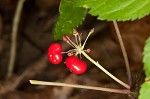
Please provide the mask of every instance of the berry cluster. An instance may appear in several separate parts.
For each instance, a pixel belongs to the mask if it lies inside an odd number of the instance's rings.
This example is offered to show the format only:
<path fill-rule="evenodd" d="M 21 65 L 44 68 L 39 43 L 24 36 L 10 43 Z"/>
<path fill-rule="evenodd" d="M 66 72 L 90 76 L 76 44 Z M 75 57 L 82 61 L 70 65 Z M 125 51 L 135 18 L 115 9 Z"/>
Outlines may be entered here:
<path fill-rule="evenodd" d="M 75 35 L 75 43 L 71 40 L 69 36 L 65 35 L 63 37 L 63 41 L 67 42 L 70 45 L 75 49 L 70 50 L 66 52 L 62 52 L 62 46 L 58 43 L 53 43 L 49 46 L 48 51 L 48 57 L 49 61 L 53 64 L 59 64 L 62 60 L 62 54 L 64 53 L 68 53 L 66 54 L 70 57 L 66 58 L 66 59 L 65 63 L 67 68 L 73 73 L 76 74 L 82 74 L 87 70 L 87 66 L 85 62 L 81 60 L 82 56 L 81 58 L 81 54 L 83 51 L 88 52 L 90 52 L 90 49 L 84 50 L 84 48 L 85 45 L 87 40 L 91 33 L 93 33 L 94 30 L 92 29 L 89 33 L 89 34 L 86 39 L 84 43 L 82 45 L 81 42 L 81 35 L 83 34 L 79 34 L 75 29 L 73 32 L 74 37 Z M 79 59 L 78 57 L 79 54 Z"/>
<path fill-rule="evenodd" d="M 68 57 L 67 57 L 65 62 L 66 66 L 72 73 L 77 74 L 83 74 L 87 69 L 87 65 L 84 61 L 80 60 L 82 59 L 81 54 L 90 61 L 96 66 L 100 69 L 110 77 L 120 84 L 128 89 L 129 90 L 120 90 L 112 89 L 100 88 L 100 89 L 88 87 L 91 89 L 101 90 L 113 92 L 122 93 L 128 94 L 126 93 L 130 92 L 130 86 L 127 84 L 123 82 L 110 73 L 101 65 L 97 62 L 95 61 L 90 57 L 86 54 L 90 52 L 90 49 L 86 49 L 85 51 L 84 47 L 85 45 L 87 40 L 92 33 L 93 33 L 94 29 L 92 29 L 89 33 L 85 40 L 83 44 L 81 42 L 81 38 L 82 34 L 80 34 L 75 30 L 74 29 L 73 34 L 75 38 L 75 42 L 72 41 L 69 36 L 65 35 L 63 37 L 63 41 L 64 41 L 73 47 L 74 48 L 66 52 L 62 52 L 62 46 L 58 43 L 53 43 L 49 46 L 48 51 L 48 57 L 49 61 L 53 64 L 58 64 L 62 61 L 63 57 L 62 54 L 67 53 Z M 51 82 L 32 81 L 30 82 L 33 84 L 37 84 L 56 85 Z M 77 85 L 76 85 L 65 84 L 65 87 L 66 86 L 75 87 L 82 88 Z M 64 86 L 64 84 L 60 83 L 57 83 L 59 87 L 60 86 Z M 87 89 L 87 85 L 86 87 L 85 87 Z M 83 88 L 83 85 L 82 87 Z"/>

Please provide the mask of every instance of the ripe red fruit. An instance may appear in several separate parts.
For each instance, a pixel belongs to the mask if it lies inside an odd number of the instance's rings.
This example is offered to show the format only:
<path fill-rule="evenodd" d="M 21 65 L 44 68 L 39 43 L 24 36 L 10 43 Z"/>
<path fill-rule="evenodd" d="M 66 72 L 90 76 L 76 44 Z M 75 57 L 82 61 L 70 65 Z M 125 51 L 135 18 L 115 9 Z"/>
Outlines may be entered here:
<path fill-rule="evenodd" d="M 59 64 L 62 60 L 62 54 L 60 53 L 48 53 L 48 57 L 49 61 L 53 64 Z"/>
<path fill-rule="evenodd" d="M 48 60 L 53 64 L 59 64 L 62 60 L 62 56 L 61 51 L 62 53 L 62 48 L 60 44 L 58 43 L 54 43 L 50 45 L 48 49 Z"/>
<path fill-rule="evenodd" d="M 49 46 L 48 51 L 49 52 L 62 52 L 62 46 L 58 43 L 53 43 Z"/>
<path fill-rule="evenodd" d="M 87 67 L 86 63 L 83 61 L 82 61 L 75 56 L 71 56 L 67 58 L 66 61 L 66 65 L 67 67 L 72 73 L 77 74 L 82 74 L 86 71 Z"/>

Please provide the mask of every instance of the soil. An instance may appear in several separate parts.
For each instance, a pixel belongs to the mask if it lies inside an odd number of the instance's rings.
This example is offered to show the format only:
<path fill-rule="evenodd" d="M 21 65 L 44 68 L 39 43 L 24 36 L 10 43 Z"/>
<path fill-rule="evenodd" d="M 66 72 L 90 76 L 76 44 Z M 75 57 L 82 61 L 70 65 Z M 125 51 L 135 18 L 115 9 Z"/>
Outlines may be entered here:
<path fill-rule="evenodd" d="M 8 78 L 6 78 L 10 55 L 11 42 L 11 38 L 12 24 L 15 11 L 18 0 L 0 0 L 0 99 L 137 99 L 137 95 L 129 95 L 98 91 L 81 89 L 72 88 L 66 87 L 44 86 L 38 85 L 30 85 L 29 80 L 33 79 L 46 81 L 57 82 L 61 82 L 79 84 L 85 85 L 98 86 L 112 88 L 124 88 L 110 78 L 95 66 L 89 61 L 83 57 L 83 59 L 88 65 L 88 69 L 86 73 L 82 75 L 74 75 L 68 70 L 63 62 L 61 64 L 57 65 L 50 64 L 47 59 L 47 49 L 49 45 L 53 42 L 55 42 L 52 36 L 52 30 L 57 18 L 58 14 L 59 4 L 60 0 L 26 0 L 23 8 L 19 25 L 18 33 L 17 38 L 17 46 L 15 64 L 14 70 L 12 76 Z M 110 72 L 116 76 L 116 77 L 125 82 L 128 83 L 125 65 L 120 46 L 113 26 L 112 22 L 98 21 L 96 17 L 87 15 L 85 20 L 81 26 L 76 29 L 81 33 L 83 33 L 83 37 L 82 42 L 84 40 L 90 30 L 94 27 L 95 31 L 89 39 L 86 45 L 86 48 L 90 48 L 91 52 L 88 54 L 95 60 L 96 60 Z M 138 94 L 140 86 L 143 82 L 145 77 L 143 69 L 142 56 L 143 48 L 146 40 L 150 34 L 150 16 L 146 16 L 146 17 L 139 20 L 122 22 L 118 22 L 119 27 L 125 46 L 129 60 L 132 76 L 132 84 L 131 91 L 135 92 Z M 57 41 L 63 45 L 63 51 L 66 51 L 72 47 L 61 41 Z M 64 62 L 66 56 L 64 55 Z"/>

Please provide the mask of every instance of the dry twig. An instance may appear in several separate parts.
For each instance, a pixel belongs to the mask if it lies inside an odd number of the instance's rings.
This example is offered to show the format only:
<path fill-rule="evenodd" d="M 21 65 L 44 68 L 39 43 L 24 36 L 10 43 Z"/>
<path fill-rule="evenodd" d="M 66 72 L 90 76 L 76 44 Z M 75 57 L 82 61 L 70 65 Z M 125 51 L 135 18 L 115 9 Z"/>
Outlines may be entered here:
<path fill-rule="evenodd" d="M 67 87 L 78 88 L 85 89 L 96 90 L 109 92 L 118 93 L 126 94 L 130 94 L 130 90 L 126 89 L 128 90 L 124 89 L 116 89 L 108 88 L 100 87 L 88 86 L 84 85 L 72 84 L 64 83 L 52 82 L 40 81 L 34 80 L 30 80 L 31 85 L 32 84 L 39 85 L 45 85 L 60 86 Z"/>
<path fill-rule="evenodd" d="M 126 50 L 125 49 L 123 41 L 120 33 L 119 28 L 116 21 L 113 21 L 113 22 L 116 32 L 119 42 L 119 44 L 120 44 L 123 55 L 124 59 L 127 72 L 128 80 L 130 87 L 132 85 L 132 81 L 130 69 L 129 63 Z"/>
<path fill-rule="evenodd" d="M 7 77 L 10 77 L 12 74 L 14 66 L 15 59 L 16 53 L 17 40 L 17 36 L 18 26 L 21 14 L 22 9 L 23 7 L 23 3 L 24 5 L 25 0 L 19 0 L 18 3 L 15 14 L 13 21 L 12 27 L 13 25 L 12 30 L 11 36 L 12 34 L 11 38 L 12 46 L 11 44 L 10 57 L 8 68 Z"/>

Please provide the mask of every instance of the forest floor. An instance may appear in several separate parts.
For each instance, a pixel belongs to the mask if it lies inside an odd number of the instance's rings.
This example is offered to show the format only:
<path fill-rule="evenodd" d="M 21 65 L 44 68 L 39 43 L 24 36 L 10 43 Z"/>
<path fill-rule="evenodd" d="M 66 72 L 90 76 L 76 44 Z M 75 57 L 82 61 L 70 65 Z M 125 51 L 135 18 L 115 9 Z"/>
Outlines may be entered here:
<path fill-rule="evenodd" d="M 88 65 L 88 69 L 86 73 L 82 75 L 74 75 L 68 70 L 63 62 L 58 65 L 54 65 L 48 62 L 47 57 L 47 50 L 49 45 L 53 42 L 60 42 L 63 47 L 63 51 L 66 51 L 72 47 L 61 41 L 54 41 L 52 35 L 52 30 L 57 18 L 58 14 L 59 0 L 26 0 L 21 15 L 17 37 L 17 47 L 16 56 L 13 74 L 8 78 L 6 76 L 9 63 L 10 55 L 11 43 L 12 45 L 11 38 L 12 24 L 17 3 L 17 0 L 0 0 L 0 99 L 137 99 L 137 97 L 129 96 L 128 95 L 112 93 L 99 91 L 63 87 L 31 85 L 28 81 L 32 79 L 39 80 L 57 82 L 61 82 L 86 85 L 107 87 L 110 88 L 122 88 L 121 86 L 110 78 L 95 66 L 93 64 L 83 57 L 83 59 Z M 83 40 L 88 33 L 90 29 L 94 28 L 95 31 L 87 42 L 86 47 L 91 49 L 91 52 L 89 54 L 93 59 L 97 61 L 109 71 L 121 80 L 127 83 L 127 77 L 124 60 L 122 54 L 121 50 L 114 28 L 112 22 L 98 21 L 94 16 L 87 15 L 85 20 L 82 25 L 77 28 L 78 31 L 83 33 Z M 132 76 L 133 82 L 131 90 L 138 93 L 141 84 L 144 80 L 143 63 L 142 64 L 143 49 L 145 41 L 150 34 L 150 15 L 144 18 L 136 21 L 118 22 L 119 27 L 125 46 L 129 60 Z"/>

